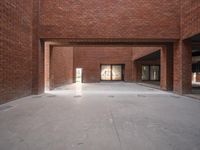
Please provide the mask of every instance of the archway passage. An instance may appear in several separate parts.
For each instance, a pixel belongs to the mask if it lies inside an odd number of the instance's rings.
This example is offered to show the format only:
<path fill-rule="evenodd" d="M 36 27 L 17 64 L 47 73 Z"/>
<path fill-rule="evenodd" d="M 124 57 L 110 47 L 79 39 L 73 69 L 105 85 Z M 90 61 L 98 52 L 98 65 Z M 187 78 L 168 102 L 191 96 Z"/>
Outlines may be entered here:
<path fill-rule="evenodd" d="M 45 48 L 45 89 L 53 89 L 57 87 L 68 83 L 72 83 L 76 82 L 76 72 L 77 68 L 82 68 L 82 79 L 81 79 L 83 83 L 94 83 L 107 80 L 114 81 L 137 82 L 146 81 L 148 80 L 150 84 L 156 84 L 160 89 L 165 90 L 173 90 L 173 72 L 172 53 L 173 49 L 169 41 L 161 42 L 148 42 L 120 41 L 108 40 L 103 41 L 99 40 L 93 41 L 84 40 L 80 41 L 70 41 L 62 39 L 58 40 L 45 41 Z M 148 76 L 146 79 L 144 70 L 145 66 L 148 70 Z"/>

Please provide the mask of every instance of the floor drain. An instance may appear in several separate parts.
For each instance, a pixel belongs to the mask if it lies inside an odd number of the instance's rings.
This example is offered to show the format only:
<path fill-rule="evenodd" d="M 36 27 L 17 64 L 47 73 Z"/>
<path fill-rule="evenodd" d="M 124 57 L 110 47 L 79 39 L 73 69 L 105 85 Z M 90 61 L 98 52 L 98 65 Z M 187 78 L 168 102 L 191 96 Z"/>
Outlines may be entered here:
<path fill-rule="evenodd" d="M 154 89 L 147 89 L 150 91 L 154 91 Z"/>
<path fill-rule="evenodd" d="M 78 98 L 83 97 L 81 95 L 78 95 L 74 96 L 74 98 Z"/>
<path fill-rule="evenodd" d="M 181 97 L 177 96 L 173 96 L 174 95 L 170 96 L 177 99 Z"/>
<path fill-rule="evenodd" d="M 62 89 L 62 87 L 58 87 L 60 88 L 55 88 L 58 89 Z"/>
<path fill-rule="evenodd" d="M 4 106 L 0 106 L 0 111 L 5 111 L 13 107 L 13 106 L 6 105 Z"/>
<path fill-rule="evenodd" d="M 46 97 L 52 98 L 57 96 L 55 95 L 50 95 Z"/>
<path fill-rule="evenodd" d="M 115 97 L 111 95 L 107 97 L 113 98 Z"/>
<path fill-rule="evenodd" d="M 43 96 L 33 96 L 32 98 L 36 99 L 37 98 L 41 98 Z"/>
<path fill-rule="evenodd" d="M 136 96 L 138 97 L 147 97 L 144 95 L 140 94 L 138 95 Z"/>

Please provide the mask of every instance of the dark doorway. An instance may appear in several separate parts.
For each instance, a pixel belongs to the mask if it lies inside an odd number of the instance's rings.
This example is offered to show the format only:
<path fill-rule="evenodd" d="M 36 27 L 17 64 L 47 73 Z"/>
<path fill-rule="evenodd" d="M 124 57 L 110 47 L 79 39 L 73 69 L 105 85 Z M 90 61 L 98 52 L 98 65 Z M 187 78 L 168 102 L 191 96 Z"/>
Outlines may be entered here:
<path fill-rule="evenodd" d="M 198 100 L 200 96 L 199 97 L 200 93 L 200 34 L 199 34 L 195 36 L 194 35 L 191 39 L 192 43 L 192 94 L 198 95 Z"/>
<path fill-rule="evenodd" d="M 124 79 L 124 65 L 120 64 L 102 64 L 101 67 L 101 80 L 104 81 L 123 81 Z"/>

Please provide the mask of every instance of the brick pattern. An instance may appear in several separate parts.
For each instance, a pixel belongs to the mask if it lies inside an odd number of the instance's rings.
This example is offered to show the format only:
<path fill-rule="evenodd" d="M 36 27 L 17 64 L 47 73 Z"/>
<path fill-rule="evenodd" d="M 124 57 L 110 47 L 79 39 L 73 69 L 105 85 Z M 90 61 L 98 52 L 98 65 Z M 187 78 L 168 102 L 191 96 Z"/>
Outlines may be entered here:
<path fill-rule="evenodd" d="M 32 94 L 40 94 L 44 92 L 44 55 L 44 41 L 40 39 L 40 35 L 39 16 L 39 6 L 40 0 L 33 0 L 33 10 L 32 17 L 33 15 L 32 24 L 33 29 L 32 44 Z"/>
<path fill-rule="evenodd" d="M 174 49 L 174 54 L 173 59 L 174 63 L 173 67 L 174 73 L 173 80 L 173 84 L 174 92 L 178 93 L 179 94 L 186 94 L 191 93 L 192 85 L 191 83 L 192 79 L 192 56 L 191 43 L 187 41 L 183 41 L 181 40 L 176 43 L 175 42 Z"/>
<path fill-rule="evenodd" d="M 100 80 L 100 64 L 125 64 L 125 81 L 131 81 L 132 79 L 132 48 L 130 47 L 75 47 L 74 50 L 74 71 L 75 73 L 75 68 L 83 68 L 83 82 L 99 82 Z"/>
<path fill-rule="evenodd" d="M 51 63 L 50 70 L 50 87 L 51 89 L 55 88 L 59 86 L 61 86 L 68 83 L 73 83 L 73 47 L 53 47 L 50 56 L 51 54 L 50 61 L 50 65 Z"/>
<path fill-rule="evenodd" d="M 0 97 L 0 103 L 4 103 L 14 99 L 33 94 L 43 93 L 44 87 L 44 47 L 42 38 L 50 38 L 101 39 L 125 39 L 161 41 L 167 39 L 176 39 L 181 41 L 175 43 L 174 52 L 174 91 L 178 93 L 189 93 L 191 90 L 191 45 L 181 40 L 200 33 L 200 0 L 142 0 L 138 1 L 134 0 L 123 0 L 119 1 L 113 0 L 77 0 L 79 1 L 66 0 L 1 0 L 0 5 Z M 99 66 L 100 63 L 124 63 L 129 67 L 126 67 L 126 75 L 125 80 L 129 81 L 136 78 L 133 74 L 135 66 L 131 63 L 135 59 L 132 54 L 135 51 L 129 50 L 130 47 L 123 48 L 107 47 L 86 47 L 84 48 L 76 47 L 75 52 L 80 50 L 80 54 L 76 54 L 77 58 L 75 62 L 77 68 L 81 62 L 83 67 L 91 66 L 91 69 L 86 69 L 86 76 L 83 80 L 92 82 L 99 81 L 99 69 L 95 71 L 94 67 Z M 137 52 L 138 58 L 145 55 L 141 52 Z M 84 56 L 89 56 L 90 60 L 87 62 Z M 55 81 L 56 85 L 60 85 L 61 81 Z M 66 54 L 62 53 L 59 57 L 60 58 Z M 145 51 L 150 53 L 151 49 Z"/>
<path fill-rule="evenodd" d="M 164 46 L 163 48 L 162 46 L 160 59 L 161 71 L 161 77 L 160 86 L 162 90 L 173 90 L 173 48 L 170 46 Z"/>
<path fill-rule="evenodd" d="M 181 24 L 182 32 L 182 36 L 184 39 L 200 33 L 200 1 L 198 0 L 181 0 L 182 15 Z"/>
<path fill-rule="evenodd" d="M 32 9 L 33 5 L 32 4 L 32 0 L 26 1 L 28 0 L 1 0 L 0 5 L 0 64 L 0 103 L 4 103 L 14 99 L 29 95 L 31 94 L 32 90 Z"/>
<path fill-rule="evenodd" d="M 45 56 L 44 61 L 44 74 L 45 72 L 44 76 L 45 74 L 44 80 L 44 84 L 46 85 L 44 85 L 46 90 L 50 90 L 50 51 L 52 47 L 51 47 L 49 43 L 46 42 L 45 44 L 44 53 L 44 58 Z"/>
<path fill-rule="evenodd" d="M 137 39 L 179 39 L 180 32 L 179 29 L 180 21 L 179 23 L 180 17 L 179 0 L 117 0 L 80 0 L 76 1 L 72 0 L 40 0 L 40 8 L 41 38 L 48 38 L 121 38 L 128 39 L 126 38 Z"/>

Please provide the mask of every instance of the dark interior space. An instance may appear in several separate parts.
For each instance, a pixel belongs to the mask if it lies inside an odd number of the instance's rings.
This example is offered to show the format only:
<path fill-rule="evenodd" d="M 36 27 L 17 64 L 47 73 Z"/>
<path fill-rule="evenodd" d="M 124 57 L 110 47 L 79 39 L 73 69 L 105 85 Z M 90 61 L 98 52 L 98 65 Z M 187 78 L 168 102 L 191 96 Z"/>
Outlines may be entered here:
<path fill-rule="evenodd" d="M 191 38 L 192 44 L 192 94 L 199 94 L 200 96 L 200 34 L 196 35 Z"/>

